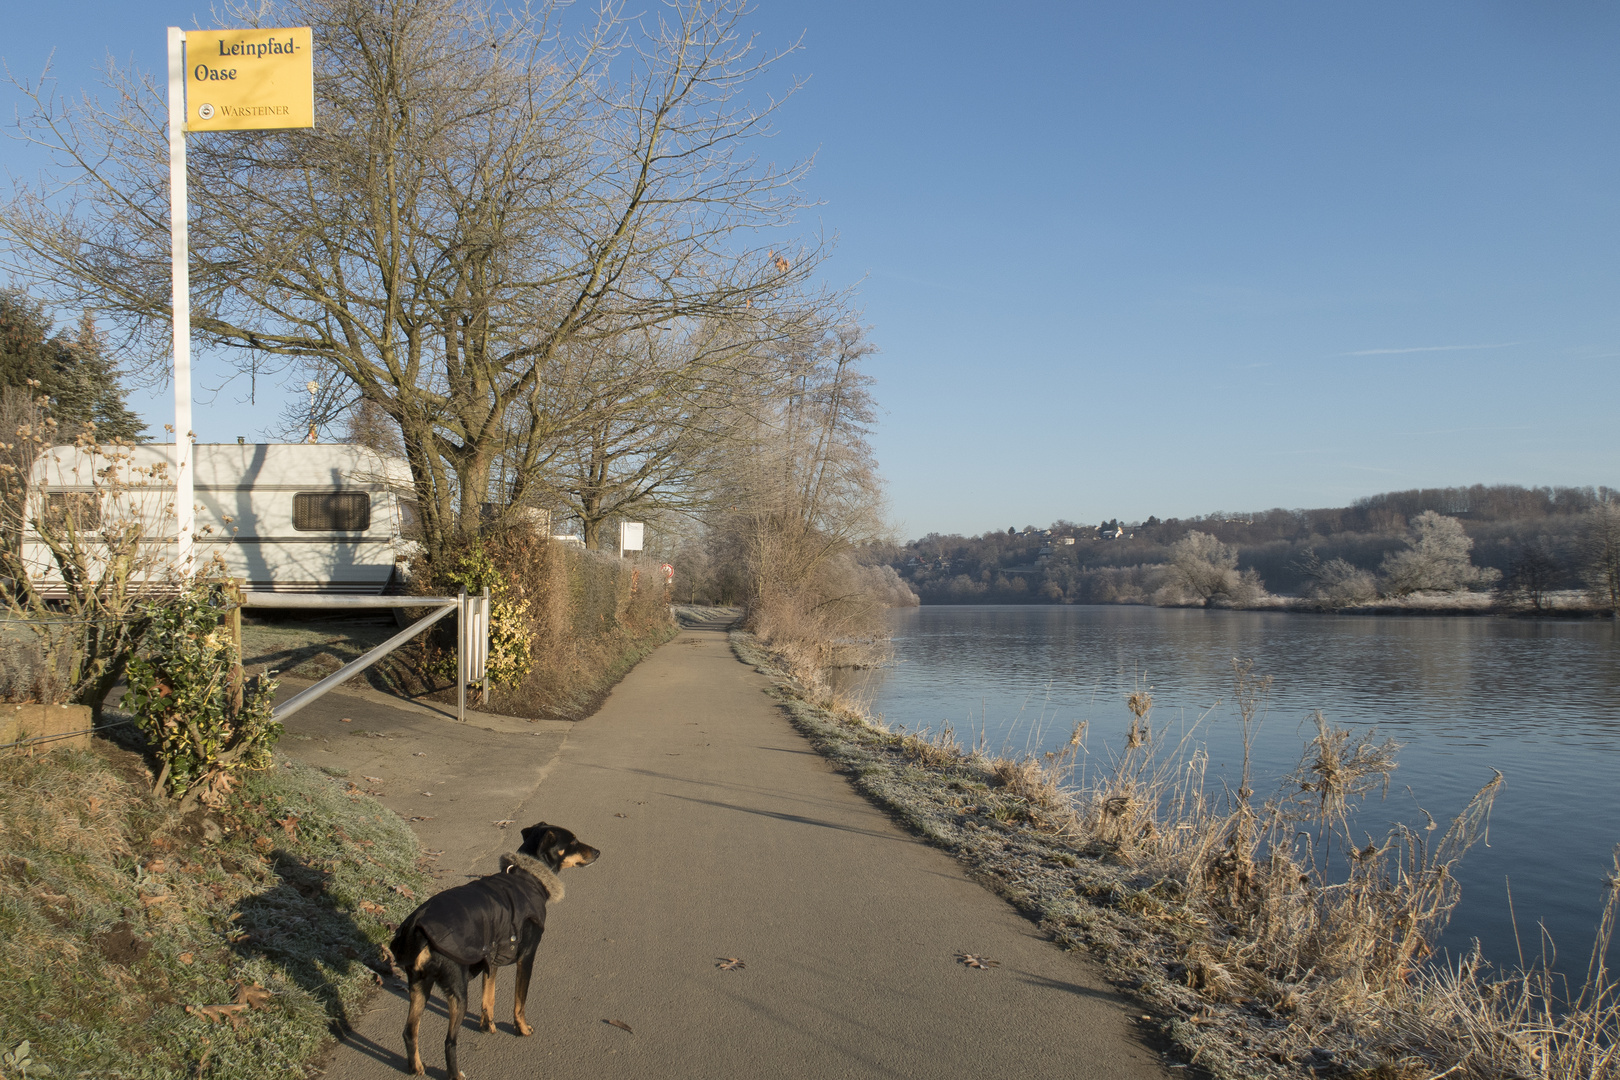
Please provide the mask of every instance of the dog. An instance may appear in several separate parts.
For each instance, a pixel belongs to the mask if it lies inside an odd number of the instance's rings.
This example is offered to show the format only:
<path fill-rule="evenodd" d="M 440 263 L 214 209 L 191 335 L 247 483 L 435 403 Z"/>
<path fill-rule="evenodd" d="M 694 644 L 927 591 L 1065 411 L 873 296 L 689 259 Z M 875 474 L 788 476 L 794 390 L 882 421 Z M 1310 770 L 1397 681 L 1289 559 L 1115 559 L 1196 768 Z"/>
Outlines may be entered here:
<path fill-rule="evenodd" d="M 417 1076 L 424 1073 L 418 1038 L 421 1016 L 434 985 L 443 989 L 449 1007 L 449 1028 L 445 1042 L 446 1065 L 450 1080 L 465 1080 L 457 1062 L 457 1036 L 467 1009 L 467 989 L 470 976 L 483 975 L 480 1029 L 493 1034 L 496 972 L 499 967 L 517 964 L 514 1019 L 518 1036 L 529 1036 L 535 1031 L 525 1020 L 525 1003 L 535 955 L 544 931 L 547 901 L 560 902 L 565 892 L 557 874 L 562 868 L 589 865 L 601 852 L 581 842 L 569 830 L 541 822 L 522 830 L 523 843 L 517 851 L 501 856 L 501 872 L 438 893 L 419 906 L 400 925 L 390 947 L 396 963 L 406 972 L 410 997 L 409 1013 L 403 1034 L 410 1071 Z"/>

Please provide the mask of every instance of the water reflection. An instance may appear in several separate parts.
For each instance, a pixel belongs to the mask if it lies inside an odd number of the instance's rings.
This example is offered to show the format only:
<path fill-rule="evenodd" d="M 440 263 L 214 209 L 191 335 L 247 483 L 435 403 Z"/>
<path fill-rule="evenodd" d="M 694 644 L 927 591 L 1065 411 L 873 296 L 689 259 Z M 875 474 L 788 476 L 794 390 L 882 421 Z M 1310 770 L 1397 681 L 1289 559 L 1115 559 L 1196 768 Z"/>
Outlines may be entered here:
<path fill-rule="evenodd" d="M 1231 698 L 1231 658 L 1253 658 L 1258 672 L 1276 678 L 1255 752 L 1263 793 L 1294 766 L 1311 731 L 1308 716 L 1319 708 L 1335 723 L 1372 726 L 1406 744 L 1389 797 L 1363 813 L 1361 826 L 1380 835 L 1390 820 L 1423 821 L 1420 806 L 1445 822 L 1499 769 L 1508 782 L 1497 802 L 1487 844 L 1471 851 L 1460 871 L 1465 896 L 1443 944 L 1455 950 L 1477 936 L 1494 959 L 1513 960 L 1514 944 L 1506 897 L 1510 877 L 1522 939 L 1533 942 L 1542 921 L 1573 965 L 1583 963 L 1601 904 L 1602 878 L 1620 827 L 1620 627 L 1611 621 L 1566 622 L 1472 618 L 1322 616 L 1122 607 L 927 607 L 893 612 L 896 666 L 845 678 L 889 723 L 937 730 L 949 723 L 963 739 L 979 737 L 994 751 L 1041 752 L 1063 743 L 1077 720 L 1089 723 L 1088 746 L 1096 762 L 1129 723 L 1123 697 L 1134 689 L 1152 689 L 1156 726 L 1173 738 L 1206 715 L 1195 736 L 1208 746 L 1214 771 L 1241 766 L 1241 746 Z"/>

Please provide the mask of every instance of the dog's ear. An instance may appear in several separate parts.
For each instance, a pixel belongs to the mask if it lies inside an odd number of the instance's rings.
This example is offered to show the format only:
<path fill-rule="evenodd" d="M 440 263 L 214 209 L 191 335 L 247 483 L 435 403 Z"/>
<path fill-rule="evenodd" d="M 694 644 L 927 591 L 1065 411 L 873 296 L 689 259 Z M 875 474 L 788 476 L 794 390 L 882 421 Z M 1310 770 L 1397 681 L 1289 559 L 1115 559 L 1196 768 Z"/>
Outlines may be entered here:
<path fill-rule="evenodd" d="M 523 843 L 519 850 L 524 854 L 534 857 L 540 857 L 544 848 L 551 844 L 556 830 L 543 821 L 522 829 Z"/>

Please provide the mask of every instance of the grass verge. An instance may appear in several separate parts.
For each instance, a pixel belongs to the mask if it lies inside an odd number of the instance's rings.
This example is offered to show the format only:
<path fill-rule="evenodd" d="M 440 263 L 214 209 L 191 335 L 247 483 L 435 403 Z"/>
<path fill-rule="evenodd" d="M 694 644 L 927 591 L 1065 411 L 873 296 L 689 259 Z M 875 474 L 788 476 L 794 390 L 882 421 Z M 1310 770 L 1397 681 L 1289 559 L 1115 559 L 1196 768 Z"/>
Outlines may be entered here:
<path fill-rule="evenodd" d="M 98 739 L 91 750 L 0 757 L 0 986 L 0 1040 L 8 1050 L 24 1040 L 54 1075 L 131 1079 L 298 1077 L 389 967 L 382 944 L 428 883 L 415 837 L 395 814 L 314 769 L 279 759 L 273 769 L 247 775 L 220 810 L 180 816 L 171 804 L 151 796 L 151 773 L 140 756 Z"/>
<path fill-rule="evenodd" d="M 1358 1080 L 1611 1080 L 1620 1075 L 1620 988 L 1604 964 L 1620 901 L 1620 852 L 1585 984 L 1572 991 L 1546 968 L 1499 974 L 1474 955 L 1449 966 L 1429 963 L 1430 947 L 1458 896 L 1452 868 L 1481 832 L 1499 776 L 1445 829 L 1397 830 L 1381 844 L 1349 841 L 1354 804 L 1393 770 L 1395 747 L 1320 723 L 1310 754 L 1277 797 L 1252 802 L 1247 767 L 1237 792 L 1206 795 L 1201 752 L 1182 745 L 1161 756 L 1154 745 L 1149 695 L 1132 695 L 1133 723 L 1124 750 L 1095 779 L 1074 787 L 1074 763 L 1083 750 L 1083 726 L 1063 752 L 1016 762 L 958 747 L 948 729 L 937 737 L 888 730 L 824 685 L 814 669 L 735 630 L 735 654 L 777 681 L 774 693 L 795 725 L 865 793 L 931 842 L 950 852 L 1063 946 L 1092 953 L 1116 984 L 1157 1013 L 1159 1031 L 1194 1065 L 1219 1078 L 1342 1077 Z M 1236 664 L 1236 696 L 1246 731 L 1270 682 Z"/>

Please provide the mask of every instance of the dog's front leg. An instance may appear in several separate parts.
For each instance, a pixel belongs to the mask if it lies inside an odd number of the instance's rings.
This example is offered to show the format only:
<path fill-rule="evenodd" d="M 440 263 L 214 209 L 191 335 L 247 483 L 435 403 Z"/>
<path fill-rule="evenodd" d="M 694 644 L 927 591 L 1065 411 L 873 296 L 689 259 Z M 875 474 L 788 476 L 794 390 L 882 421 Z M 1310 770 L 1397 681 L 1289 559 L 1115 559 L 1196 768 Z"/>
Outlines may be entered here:
<path fill-rule="evenodd" d="M 466 1016 L 468 976 L 466 968 L 456 965 L 442 984 L 445 988 L 448 1007 L 449 1025 L 445 1041 L 446 1068 L 449 1080 L 465 1080 L 464 1074 L 459 1070 L 457 1055 L 457 1040 L 460 1028 Z"/>
<path fill-rule="evenodd" d="M 525 1014 L 526 998 L 530 982 L 535 956 L 543 933 L 543 928 L 530 923 L 525 926 L 524 938 L 520 946 L 516 969 L 516 981 L 514 993 L 514 1025 L 519 1036 L 531 1036 L 535 1029 L 526 1022 Z"/>
<path fill-rule="evenodd" d="M 496 1031 L 495 1018 L 496 978 L 497 968 L 492 965 L 486 967 L 483 976 L 480 1021 L 480 1029 L 488 1034 Z"/>

